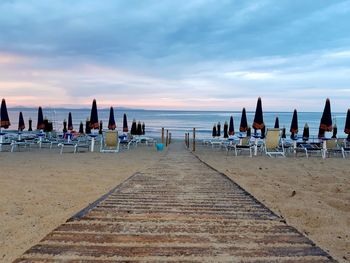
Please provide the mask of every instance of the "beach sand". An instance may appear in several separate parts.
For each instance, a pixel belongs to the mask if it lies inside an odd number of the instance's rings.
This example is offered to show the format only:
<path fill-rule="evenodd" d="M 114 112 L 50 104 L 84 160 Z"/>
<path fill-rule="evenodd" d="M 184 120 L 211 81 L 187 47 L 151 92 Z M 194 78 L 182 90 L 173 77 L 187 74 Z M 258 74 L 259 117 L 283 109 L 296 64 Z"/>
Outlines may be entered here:
<path fill-rule="evenodd" d="M 154 148 L 140 147 L 129 151 L 116 154 L 84 153 L 75 154 L 67 153 L 59 156 L 58 151 L 47 150 L 15 153 L 0 153 L 1 168 L 0 173 L 0 262 L 10 262 L 36 243 L 52 230 L 76 213 L 136 172 L 141 171 L 155 164 L 164 153 L 156 152 Z M 341 262 L 350 262 L 350 192 L 349 159 L 333 158 L 324 160 L 318 157 L 307 159 L 303 157 L 273 158 L 262 156 L 251 158 L 244 156 L 234 157 L 231 152 L 227 157 L 226 152 L 204 147 L 197 147 L 196 154 L 204 161 L 230 177 L 276 213 L 286 219 L 287 223 L 295 227 Z"/>
<path fill-rule="evenodd" d="M 132 150 L 115 154 L 111 153 L 80 153 L 76 154 L 70 153 L 59 154 L 57 150 L 51 150 L 46 149 L 39 151 L 35 149 L 30 152 L 18 152 L 14 153 L 4 152 L 0 153 L 0 161 L 1 165 L 0 176 L 0 262 L 11 262 L 29 248 L 37 243 L 46 235 L 73 215 L 106 193 L 136 172 L 153 165 L 163 154 L 156 151 L 153 147 L 142 146 Z"/>
<path fill-rule="evenodd" d="M 231 178 L 277 214 L 285 218 L 288 224 L 293 226 L 306 235 L 340 262 L 350 262 L 350 163 L 349 159 L 312 157 L 308 159 L 304 157 L 271 158 L 264 156 L 251 157 L 247 156 L 234 157 L 231 151 L 227 156 L 226 151 L 204 147 L 197 147 L 196 154 L 202 160 Z"/>

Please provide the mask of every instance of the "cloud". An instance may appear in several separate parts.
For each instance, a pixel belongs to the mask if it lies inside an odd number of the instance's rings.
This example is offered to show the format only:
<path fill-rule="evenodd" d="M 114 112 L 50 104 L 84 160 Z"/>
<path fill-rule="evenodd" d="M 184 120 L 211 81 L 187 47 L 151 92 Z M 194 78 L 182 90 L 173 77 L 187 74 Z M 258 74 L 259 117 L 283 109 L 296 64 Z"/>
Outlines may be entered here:
<path fill-rule="evenodd" d="M 346 27 L 350 22 L 348 14 L 350 7 L 349 1 L 280 1 L 278 5 L 273 0 L 247 1 L 208 0 L 204 1 L 117 1 L 107 0 L 102 3 L 91 0 L 63 1 L 47 3 L 39 0 L 15 1 L 0 2 L 0 51 L 0 93 L 14 104 L 26 103 L 35 105 L 42 101 L 60 105 L 90 105 L 92 98 L 97 97 L 101 103 L 154 108 L 214 109 L 237 110 L 249 103 L 254 107 L 257 96 L 264 96 L 264 106 L 268 109 L 290 110 L 296 107 L 302 110 L 319 110 L 327 96 L 336 102 L 335 110 L 343 111 L 349 106 L 348 79 L 349 73 L 350 35 Z"/>

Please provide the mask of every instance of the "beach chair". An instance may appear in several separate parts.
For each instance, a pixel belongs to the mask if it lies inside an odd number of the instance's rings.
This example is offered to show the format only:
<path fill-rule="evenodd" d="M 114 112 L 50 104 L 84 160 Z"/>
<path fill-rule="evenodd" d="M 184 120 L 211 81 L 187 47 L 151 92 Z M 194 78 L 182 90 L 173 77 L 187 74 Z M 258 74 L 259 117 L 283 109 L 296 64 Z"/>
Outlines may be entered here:
<path fill-rule="evenodd" d="M 305 153 L 306 158 L 309 158 L 310 155 L 314 153 L 317 155 L 319 153 L 323 158 L 323 150 L 319 143 L 303 143 L 305 144 L 301 144 L 301 146 Z"/>
<path fill-rule="evenodd" d="M 322 157 L 325 158 L 328 156 L 329 158 L 332 153 L 335 157 L 337 154 L 341 154 L 344 159 L 345 157 L 344 148 L 343 148 L 338 145 L 337 139 L 331 139 L 325 141 L 324 148 L 322 149 L 323 153 Z"/>
<path fill-rule="evenodd" d="M 272 157 L 272 155 L 276 155 L 274 156 L 280 155 L 284 157 L 285 157 L 285 151 L 283 145 L 284 144 L 280 144 L 280 130 L 275 128 L 273 129 L 267 129 L 266 137 L 264 142 L 263 149 L 266 155 Z"/>
<path fill-rule="evenodd" d="M 73 152 L 74 154 L 81 151 L 81 149 L 85 149 L 88 151 L 90 148 L 90 143 L 85 136 L 81 136 L 83 137 L 78 137 L 74 139 L 70 140 L 68 140 L 60 141 L 57 145 L 60 149 L 60 154 L 62 154 L 65 148 L 69 148 L 73 149 Z"/>
<path fill-rule="evenodd" d="M 104 135 L 105 136 L 102 136 L 100 152 L 119 152 L 119 147 L 120 141 L 118 136 L 118 132 L 114 130 L 115 131 L 106 131 Z"/>
<path fill-rule="evenodd" d="M 343 156 L 344 158 L 347 157 L 348 154 L 349 156 L 350 152 L 350 145 L 348 141 L 346 140 L 348 139 L 344 139 L 343 143 L 342 144 L 342 148 L 341 146 Z"/>
<path fill-rule="evenodd" d="M 252 155 L 254 144 L 253 146 L 250 142 L 250 137 L 245 137 L 240 140 L 239 144 L 235 144 L 234 147 L 235 155 L 238 156 L 238 153 L 241 153 L 245 151 L 249 151 L 250 157 L 252 157 Z"/>

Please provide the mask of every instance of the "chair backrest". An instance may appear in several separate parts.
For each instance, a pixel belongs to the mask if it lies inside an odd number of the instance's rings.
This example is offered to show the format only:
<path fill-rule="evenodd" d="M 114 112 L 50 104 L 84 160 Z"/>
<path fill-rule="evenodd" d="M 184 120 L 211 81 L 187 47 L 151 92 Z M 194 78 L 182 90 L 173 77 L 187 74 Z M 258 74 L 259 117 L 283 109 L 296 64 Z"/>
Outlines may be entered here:
<path fill-rule="evenodd" d="M 267 149 L 271 149 L 276 148 L 279 146 L 280 138 L 280 130 L 275 128 L 267 129 L 267 131 L 265 141 L 265 145 Z"/>
<path fill-rule="evenodd" d="M 108 147 L 117 147 L 118 143 L 118 132 L 114 130 L 115 131 L 106 131 L 105 136 L 105 145 Z"/>
<path fill-rule="evenodd" d="M 327 140 L 326 143 L 326 148 L 329 149 L 333 149 L 337 148 L 337 139 L 329 139 L 331 140 Z"/>
<path fill-rule="evenodd" d="M 242 145 L 249 145 L 250 143 L 250 137 L 248 136 L 243 138 L 242 137 L 241 144 Z"/>

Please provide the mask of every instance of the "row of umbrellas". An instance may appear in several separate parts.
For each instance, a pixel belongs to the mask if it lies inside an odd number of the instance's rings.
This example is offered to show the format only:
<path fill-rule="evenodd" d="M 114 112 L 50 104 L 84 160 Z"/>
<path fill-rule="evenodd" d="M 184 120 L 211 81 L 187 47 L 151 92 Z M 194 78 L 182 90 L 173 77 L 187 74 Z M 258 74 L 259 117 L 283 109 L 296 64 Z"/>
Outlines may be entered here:
<path fill-rule="evenodd" d="M 100 133 L 102 133 L 103 125 L 102 121 L 99 122 L 98 118 L 97 105 L 96 101 L 94 98 L 92 105 L 90 117 L 86 122 L 85 127 L 85 133 L 90 134 L 92 129 L 99 129 Z M 38 107 L 38 113 L 37 130 L 52 131 L 53 127 L 51 122 L 43 118 L 43 114 L 42 107 Z M 0 127 L 5 129 L 9 128 L 11 124 L 9 118 L 5 99 L 2 99 L 1 106 Z M 130 131 L 132 135 L 140 135 L 145 134 L 145 124 L 140 122 L 136 123 L 136 120 L 133 120 L 132 126 Z M 115 120 L 113 107 L 110 107 L 110 111 L 108 125 L 108 130 L 115 130 L 117 126 Z M 69 111 L 68 118 L 68 124 L 66 120 L 63 121 L 63 132 L 67 132 L 69 130 L 73 130 L 73 126 L 72 115 Z M 25 125 L 23 115 L 21 111 L 19 114 L 18 130 L 22 132 L 25 128 Z M 127 117 L 125 113 L 123 116 L 123 132 L 129 132 Z M 80 122 L 79 129 L 79 133 L 84 133 L 83 122 Z M 28 131 L 32 131 L 32 121 L 33 120 L 29 119 L 29 126 Z"/>
<path fill-rule="evenodd" d="M 318 137 L 321 138 L 325 137 L 325 132 L 333 131 L 333 135 L 332 138 L 336 138 L 337 132 L 337 128 L 336 123 L 333 127 L 332 122 L 330 101 L 327 97 L 324 110 L 321 118 L 319 130 Z M 261 137 L 264 138 L 265 136 L 266 128 L 263 119 L 263 115 L 261 98 L 259 96 L 257 103 L 253 124 L 254 133 L 256 134 L 257 130 L 261 130 Z M 298 119 L 297 110 L 295 109 L 293 113 L 290 130 L 291 136 L 292 139 L 296 139 L 298 131 Z M 251 131 L 247 121 L 246 111 L 243 107 L 242 113 L 239 131 L 242 132 L 247 132 L 247 136 L 251 136 Z M 231 116 L 229 124 L 225 122 L 223 130 L 224 138 L 228 138 L 229 136 L 234 135 L 234 131 L 233 116 Z M 350 109 L 348 109 L 345 126 L 344 132 L 348 135 L 348 139 L 350 139 Z M 220 122 L 213 125 L 212 134 L 213 137 L 217 137 L 221 136 L 221 126 Z M 309 137 L 309 127 L 306 122 L 305 124 L 302 137 L 306 141 Z M 274 128 L 279 128 L 279 119 L 277 116 L 275 120 Z M 286 130 L 284 127 L 282 130 L 282 138 L 286 138 Z"/>

